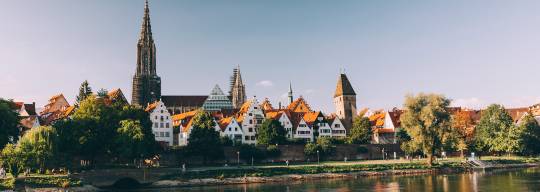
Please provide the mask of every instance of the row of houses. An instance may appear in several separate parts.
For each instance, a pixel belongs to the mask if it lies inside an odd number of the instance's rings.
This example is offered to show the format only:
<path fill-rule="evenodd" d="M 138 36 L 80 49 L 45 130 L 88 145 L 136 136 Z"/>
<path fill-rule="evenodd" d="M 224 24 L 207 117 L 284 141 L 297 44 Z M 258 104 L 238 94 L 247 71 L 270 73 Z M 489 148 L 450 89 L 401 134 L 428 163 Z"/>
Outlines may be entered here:
<path fill-rule="evenodd" d="M 373 111 L 368 109 L 361 110 L 358 115 L 369 118 L 372 127 L 373 133 L 371 142 L 375 144 L 384 144 L 397 143 L 397 134 L 401 128 L 400 118 L 404 111 L 397 108 L 389 110 L 377 110 Z M 448 109 L 452 116 L 460 116 L 470 122 L 469 127 L 466 128 L 466 134 L 473 138 L 475 126 L 479 123 L 483 110 L 478 110 L 459 107 L 452 107 Z M 532 114 L 540 123 L 540 104 L 529 107 L 513 108 L 505 109 L 510 116 L 515 124 L 519 124 L 521 119 L 528 113 Z"/>
<path fill-rule="evenodd" d="M 258 129 L 266 119 L 272 119 L 277 121 L 285 128 L 287 138 L 292 139 L 299 139 L 307 141 L 314 141 L 316 137 L 334 137 L 341 138 L 346 137 L 347 131 L 341 120 L 334 115 L 325 116 L 321 111 L 313 111 L 306 102 L 303 97 L 298 98 L 286 107 L 282 108 L 274 108 L 266 98 L 261 104 L 255 96 L 246 102 L 237 110 L 231 110 L 209 111 L 212 115 L 215 124 L 214 129 L 220 133 L 220 136 L 230 138 L 234 143 L 251 144 L 257 144 L 257 133 Z M 165 103 L 160 100 L 150 105 L 147 109 L 153 122 L 153 129 L 157 141 L 164 142 L 170 146 L 177 145 L 182 146 L 187 145 L 190 134 L 193 127 L 193 120 L 198 110 L 194 110 L 180 114 L 172 115 L 166 109 Z M 177 129 L 178 133 L 174 133 L 173 129 Z"/>

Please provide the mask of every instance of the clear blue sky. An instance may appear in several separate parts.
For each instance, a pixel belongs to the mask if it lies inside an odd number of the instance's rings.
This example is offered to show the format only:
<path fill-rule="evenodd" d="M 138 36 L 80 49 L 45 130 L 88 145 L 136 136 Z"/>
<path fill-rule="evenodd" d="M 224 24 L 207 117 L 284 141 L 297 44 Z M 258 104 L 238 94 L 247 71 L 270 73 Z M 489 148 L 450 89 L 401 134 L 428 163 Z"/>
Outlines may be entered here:
<path fill-rule="evenodd" d="M 194 0 L 150 0 L 152 27 L 157 46 L 157 70 L 162 79 L 162 94 L 208 94 L 216 83 L 228 91 L 228 79 L 234 66 L 240 64 L 249 96 L 269 97 L 276 107 L 278 100 L 285 101 L 284 95 L 291 80 L 296 96 L 303 95 L 315 109 L 333 112 L 332 97 L 340 67 L 344 68 L 356 91 L 359 107 L 382 108 L 400 107 L 405 94 L 423 92 L 443 93 L 460 105 L 479 107 L 495 102 L 504 104 L 508 107 L 529 105 L 540 101 L 539 75 L 540 69 L 540 1 L 459 1 L 382 1 L 342 0 L 338 1 L 316 0 L 230 0 L 224 1 Z M 136 44 L 143 11 L 144 0 L 0 0 L 0 97 L 26 101 L 35 101 L 42 107 L 49 97 L 58 93 L 64 93 L 72 103 L 81 82 L 87 78 L 94 89 L 120 87 L 130 99 L 132 75 L 135 69 Z"/>

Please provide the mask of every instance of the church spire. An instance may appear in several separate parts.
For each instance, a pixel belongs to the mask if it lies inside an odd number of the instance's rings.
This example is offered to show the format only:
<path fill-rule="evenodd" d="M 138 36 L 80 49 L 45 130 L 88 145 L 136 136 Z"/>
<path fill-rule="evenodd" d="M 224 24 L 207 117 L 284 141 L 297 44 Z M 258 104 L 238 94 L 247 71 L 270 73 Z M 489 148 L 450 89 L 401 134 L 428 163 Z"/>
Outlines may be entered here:
<path fill-rule="evenodd" d="M 233 70 L 233 75 L 231 78 L 231 87 L 230 94 L 232 103 L 235 108 L 240 108 L 247 98 L 246 95 L 245 90 L 245 86 L 243 83 L 240 70 L 240 66 L 236 66 L 238 67 Z"/>
<path fill-rule="evenodd" d="M 288 97 L 291 104 L 293 102 L 294 98 L 293 97 L 292 82 L 290 82 L 289 87 Z"/>
<path fill-rule="evenodd" d="M 148 0 L 145 0 L 144 13 L 137 45 L 136 73 L 133 77 L 132 92 L 132 105 L 145 106 L 149 103 L 159 100 L 161 96 L 161 80 L 156 71 L 156 47 L 152 35 Z"/>

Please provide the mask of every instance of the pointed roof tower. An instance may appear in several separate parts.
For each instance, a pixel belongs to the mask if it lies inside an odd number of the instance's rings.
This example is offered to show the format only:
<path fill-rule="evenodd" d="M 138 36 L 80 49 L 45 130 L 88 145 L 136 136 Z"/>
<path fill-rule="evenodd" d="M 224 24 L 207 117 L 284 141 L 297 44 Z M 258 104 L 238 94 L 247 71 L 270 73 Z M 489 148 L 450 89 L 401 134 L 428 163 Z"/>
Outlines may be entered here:
<path fill-rule="evenodd" d="M 245 86 L 243 83 L 239 66 L 237 66 L 237 68 L 233 70 L 233 75 L 231 79 L 231 85 L 230 96 L 234 107 L 238 109 L 242 106 L 242 105 L 246 100 L 247 99 L 245 90 Z"/>
<path fill-rule="evenodd" d="M 143 41 L 146 42 L 152 41 L 153 42 L 152 36 L 150 19 L 149 10 L 148 0 L 146 0 L 145 3 L 143 21 L 141 27 L 140 35 L 139 38 L 139 42 Z"/>
<path fill-rule="evenodd" d="M 351 84 L 346 75 L 342 73 L 339 77 L 338 80 L 336 87 L 336 91 L 335 92 L 334 97 L 338 97 L 344 95 L 356 95 L 356 94 Z"/>
<path fill-rule="evenodd" d="M 290 82 L 289 86 L 289 90 L 288 95 L 289 101 L 291 104 L 294 100 L 293 95 L 292 85 L 292 82 Z"/>

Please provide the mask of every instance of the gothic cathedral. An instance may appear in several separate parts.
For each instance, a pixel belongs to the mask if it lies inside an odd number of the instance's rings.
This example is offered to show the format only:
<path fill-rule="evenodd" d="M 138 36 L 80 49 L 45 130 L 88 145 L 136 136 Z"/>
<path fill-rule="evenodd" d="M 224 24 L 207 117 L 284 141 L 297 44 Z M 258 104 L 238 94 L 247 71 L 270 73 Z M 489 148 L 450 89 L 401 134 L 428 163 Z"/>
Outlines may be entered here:
<path fill-rule="evenodd" d="M 145 107 L 149 104 L 160 99 L 161 95 L 161 79 L 156 72 L 156 49 L 152 35 L 149 12 L 148 1 L 146 1 L 144 11 L 143 21 L 137 45 L 137 63 L 135 75 L 133 76 L 132 93 L 132 104 L 135 105 Z"/>

